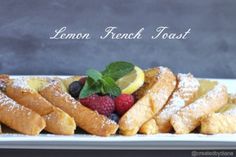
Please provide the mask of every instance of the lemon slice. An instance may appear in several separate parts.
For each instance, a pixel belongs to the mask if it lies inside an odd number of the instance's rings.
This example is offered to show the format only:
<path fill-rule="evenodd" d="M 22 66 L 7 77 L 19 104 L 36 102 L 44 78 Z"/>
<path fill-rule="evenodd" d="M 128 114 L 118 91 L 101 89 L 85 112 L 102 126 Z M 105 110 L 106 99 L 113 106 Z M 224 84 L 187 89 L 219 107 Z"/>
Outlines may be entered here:
<path fill-rule="evenodd" d="M 144 81 L 144 74 L 143 70 L 136 66 L 135 66 L 133 71 L 132 71 L 126 75 L 116 81 L 116 84 L 120 87 L 122 95 L 123 94 L 131 94 L 137 90 L 143 85 Z"/>

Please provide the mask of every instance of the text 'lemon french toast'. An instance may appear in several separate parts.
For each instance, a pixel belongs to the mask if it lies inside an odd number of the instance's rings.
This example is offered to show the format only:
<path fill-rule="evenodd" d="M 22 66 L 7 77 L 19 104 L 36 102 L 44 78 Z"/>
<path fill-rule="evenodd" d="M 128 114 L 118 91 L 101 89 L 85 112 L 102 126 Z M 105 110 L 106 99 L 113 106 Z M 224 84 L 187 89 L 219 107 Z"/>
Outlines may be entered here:
<path fill-rule="evenodd" d="M 150 69 L 145 71 L 145 80 L 144 84 L 135 94 L 138 99 L 139 99 L 121 118 L 119 122 L 120 128 L 120 133 L 124 135 L 132 135 L 136 134 L 141 126 L 158 112 L 160 111 L 162 107 L 163 107 L 174 90 L 176 86 L 176 78 L 174 74 L 167 68 L 161 67 L 157 68 Z"/>

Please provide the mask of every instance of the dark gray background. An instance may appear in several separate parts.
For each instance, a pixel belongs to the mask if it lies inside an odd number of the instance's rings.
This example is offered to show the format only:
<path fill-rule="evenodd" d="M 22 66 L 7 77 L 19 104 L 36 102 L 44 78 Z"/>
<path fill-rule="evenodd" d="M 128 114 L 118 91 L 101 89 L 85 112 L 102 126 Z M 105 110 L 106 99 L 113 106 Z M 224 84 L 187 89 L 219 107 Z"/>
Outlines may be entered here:
<path fill-rule="evenodd" d="M 235 78 L 236 74 L 236 37 L 236 0 L 201 0 L 203 1 L 175 0 L 171 1 L 167 0 L 112 0 L 76 0 L 0 0 L 0 73 L 19 74 L 79 74 L 84 73 L 87 68 L 91 67 L 102 69 L 107 63 L 117 60 L 126 60 L 139 65 L 144 68 L 161 65 L 170 67 L 176 72 L 191 72 L 197 76 L 202 77 L 212 77 Z M 49 40 L 55 29 L 66 26 L 70 32 L 89 32 L 95 36 L 97 36 L 103 33 L 104 28 L 111 25 L 118 27 L 121 32 L 130 32 L 135 31 L 141 27 L 145 27 L 144 39 L 140 40 L 100 40 L 94 39 L 87 41 L 83 41 Z M 169 151 L 155 152 L 145 151 L 140 152 L 134 151 L 130 152 L 92 151 L 52 151 L 26 150 L 22 151 L 18 150 L 0 150 L 2 156 L 19 156 L 20 154 L 26 156 L 79 156 L 138 156 L 156 156 L 160 155 L 179 156 L 190 156 L 191 152 L 177 151 L 179 152 Z M 192 29 L 189 39 L 182 41 L 178 40 L 151 40 L 147 38 L 153 33 L 155 28 L 162 25 L 170 27 L 173 32 L 180 32 L 190 28 Z"/>
<path fill-rule="evenodd" d="M 222 0 L 193 1 L 147 0 L 143 1 L 135 0 L 104 0 L 100 1 L 94 0 L 25 0 L 21 1 L 17 0 L 0 0 L 0 72 L 12 74 L 80 74 L 85 72 L 87 68 L 92 67 L 101 70 L 108 62 L 119 60 L 124 60 L 132 62 L 144 68 L 161 65 L 170 67 L 176 72 L 190 72 L 199 77 L 212 77 L 235 78 L 236 74 L 236 22 L 235 18 L 236 14 L 236 1 Z M 141 40 L 101 40 L 97 37 L 102 34 L 106 26 L 117 26 L 120 32 L 136 32 L 140 27 L 145 27 L 144 38 Z M 184 40 L 149 40 L 150 36 L 158 26 L 168 26 L 172 32 L 180 32 L 185 31 L 189 28 L 192 29 L 188 39 Z M 49 37 L 53 35 L 55 30 L 63 26 L 67 26 L 68 32 L 89 32 L 97 39 L 85 40 L 50 40 Z"/>

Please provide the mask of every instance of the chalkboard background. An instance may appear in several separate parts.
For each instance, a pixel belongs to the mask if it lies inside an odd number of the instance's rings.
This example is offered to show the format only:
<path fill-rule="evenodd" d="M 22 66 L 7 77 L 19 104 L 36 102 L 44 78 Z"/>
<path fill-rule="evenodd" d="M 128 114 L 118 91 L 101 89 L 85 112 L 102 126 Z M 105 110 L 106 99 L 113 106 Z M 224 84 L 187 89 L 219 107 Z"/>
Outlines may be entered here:
<path fill-rule="evenodd" d="M 170 67 L 174 72 L 190 72 L 199 77 L 210 77 L 235 78 L 236 74 L 236 22 L 235 18 L 236 12 L 236 1 L 209 0 L 205 1 L 193 1 L 147 0 L 143 1 L 125 0 L 104 0 L 100 1 L 84 0 L 26 0 L 22 1 L 16 0 L 0 0 L 0 73 L 17 74 L 81 74 L 85 72 L 87 68 L 92 67 L 101 70 L 104 66 L 110 62 L 118 60 L 124 60 L 132 62 L 144 68 L 161 65 Z M 94 36 L 99 37 L 107 26 L 116 26 L 120 32 L 134 32 L 143 26 L 145 29 L 144 38 L 140 40 L 101 40 L 97 38 L 89 40 L 50 40 L 49 37 L 53 35 L 55 30 L 66 25 L 68 32 L 89 32 Z M 158 26 L 168 26 L 172 32 L 182 32 L 190 28 L 192 29 L 188 39 L 184 40 L 150 40 L 149 37 Z"/>
<path fill-rule="evenodd" d="M 0 0 L 0 73 L 17 74 L 82 74 L 90 67 L 101 69 L 110 62 L 118 60 L 124 60 L 132 62 L 144 68 L 161 65 L 170 67 L 176 72 L 190 72 L 199 77 L 211 77 L 232 78 L 236 78 L 236 22 L 235 18 L 236 12 L 236 0 L 223 0 L 187 1 L 181 0 L 176 1 L 166 0 L 99 0 L 20 0 Z M 107 26 L 117 26 L 120 32 L 133 32 L 142 27 L 146 28 L 143 40 L 101 40 L 97 39 L 85 40 L 50 40 L 49 37 L 53 35 L 54 30 L 64 26 L 66 26 L 70 32 L 89 32 L 95 36 L 101 35 Z M 186 29 L 191 28 L 191 34 L 187 40 L 150 40 L 148 38 L 157 26 L 168 26 L 171 31 L 178 32 L 186 31 Z M 106 153 L 112 156 L 122 156 L 126 155 L 141 156 L 145 156 L 169 154 L 171 156 L 189 156 L 190 152 L 186 154 L 179 152 L 164 151 L 160 152 L 108 152 L 99 152 L 87 151 L 87 156 L 104 156 Z M 22 151 L 2 150 L 4 156 L 19 155 L 20 152 L 25 154 L 25 156 L 51 156 L 52 154 L 57 156 L 74 155 L 81 151 L 28 151 Z"/>

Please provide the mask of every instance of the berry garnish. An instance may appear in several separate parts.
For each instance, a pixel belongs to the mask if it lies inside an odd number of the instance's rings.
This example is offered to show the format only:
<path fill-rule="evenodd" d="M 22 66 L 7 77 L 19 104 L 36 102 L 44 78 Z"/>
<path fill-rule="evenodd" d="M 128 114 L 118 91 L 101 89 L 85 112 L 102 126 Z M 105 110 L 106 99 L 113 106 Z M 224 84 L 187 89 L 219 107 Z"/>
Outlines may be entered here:
<path fill-rule="evenodd" d="M 96 110 L 97 112 L 106 116 L 110 116 L 111 114 L 112 113 L 113 113 L 115 109 L 115 105 L 113 99 L 108 96 L 99 96 L 95 94 L 91 96 L 89 96 L 85 98 L 80 99 L 80 102 L 85 106 L 93 110 Z"/>
<path fill-rule="evenodd" d="M 97 93 L 98 96 L 108 96 L 114 100 L 116 97 L 110 94 Z"/>
<path fill-rule="evenodd" d="M 82 86 L 80 82 L 81 81 L 76 81 L 72 82 L 69 86 L 69 94 L 76 99 L 79 97 L 80 92 L 82 88 Z"/>
<path fill-rule="evenodd" d="M 94 94 L 85 98 L 79 99 L 80 103 L 86 106 L 90 106 L 88 105 L 92 103 L 96 100 L 94 99 L 97 99 L 97 97 L 100 97 L 96 94 Z"/>
<path fill-rule="evenodd" d="M 114 101 L 115 101 L 115 108 L 116 112 L 120 115 L 122 115 L 126 112 L 133 106 L 134 102 L 134 97 L 132 95 L 126 94 L 121 94 L 120 96 L 116 97 Z"/>
<path fill-rule="evenodd" d="M 87 79 L 87 77 L 82 77 L 82 79 L 81 77 L 79 81 L 81 85 L 84 85 Z"/>
<path fill-rule="evenodd" d="M 112 113 L 108 118 L 116 122 L 117 124 L 119 121 L 119 117 L 116 113 Z"/>

